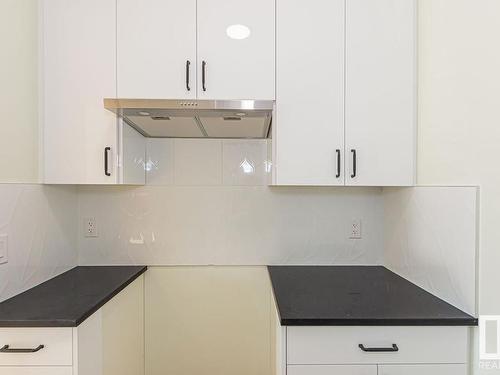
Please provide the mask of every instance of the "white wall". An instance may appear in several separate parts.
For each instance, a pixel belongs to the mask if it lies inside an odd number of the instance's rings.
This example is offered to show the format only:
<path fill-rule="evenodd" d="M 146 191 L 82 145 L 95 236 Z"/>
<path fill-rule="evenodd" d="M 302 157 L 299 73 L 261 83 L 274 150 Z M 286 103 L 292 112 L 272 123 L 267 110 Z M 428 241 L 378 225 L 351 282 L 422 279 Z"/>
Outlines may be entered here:
<path fill-rule="evenodd" d="M 77 192 L 75 187 L 62 186 L 58 187 L 37 185 L 15 184 L 0 184 L 0 235 L 8 235 L 8 264 L 0 264 L 0 301 L 15 295 L 75 266 L 77 262 L 76 240 L 77 200 Z"/>
<path fill-rule="evenodd" d="M 38 23 L 37 16 L 38 0 L 0 0 L 0 60 L 1 64 L 0 75 L 0 118 L 2 122 L 0 129 L 0 182 L 38 182 Z"/>
<path fill-rule="evenodd" d="M 419 82 L 420 90 L 418 164 L 418 183 L 423 184 L 455 185 L 460 184 L 478 184 L 481 188 L 480 213 L 480 237 L 479 310 L 480 314 L 500 315 L 500 300 L 498 292 L 500 281 L 500 231 L 497 226 L 500 216 L 500 22 L 500 0 L 420 0 Z M 494 374 L 500 372 L 492 370 L 483 373 Z M 477 361 L 473 368 L 479 369 Z"/>

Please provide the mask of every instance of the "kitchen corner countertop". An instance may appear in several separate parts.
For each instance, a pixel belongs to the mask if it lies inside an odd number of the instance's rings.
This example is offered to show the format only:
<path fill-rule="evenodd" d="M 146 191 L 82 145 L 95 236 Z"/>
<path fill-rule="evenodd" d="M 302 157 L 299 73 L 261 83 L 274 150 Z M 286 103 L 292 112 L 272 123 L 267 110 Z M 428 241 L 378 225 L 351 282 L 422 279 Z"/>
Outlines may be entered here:
<path fill-rule="evenodd" d="M 270 266 L 268 268 L 282 326 L 330 326 L 334 325 L 351 326 L 474 326 L 478 325 L 478 320 L 385 268 L 381 266 Z"/>
<path fill-rule="evenodd" d="M 74 268 L 20 294 L 0 303 L 0 327 L 76 327 L 146 271 L 147 267 L 143 266 L 86 266 Z"/>

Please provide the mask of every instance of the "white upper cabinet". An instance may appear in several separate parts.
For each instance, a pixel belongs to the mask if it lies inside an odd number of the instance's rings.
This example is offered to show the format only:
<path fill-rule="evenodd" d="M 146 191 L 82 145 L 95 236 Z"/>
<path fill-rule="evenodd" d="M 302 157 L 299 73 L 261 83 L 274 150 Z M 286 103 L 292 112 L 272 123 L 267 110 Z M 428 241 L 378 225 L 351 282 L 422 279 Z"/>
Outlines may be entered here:
<path fill-rule="evenodd" d="M 275 184 L 286 185 L 344 185 L 344 122 L 344 0 L 320 0 L 313 3 L 300 0 L 277 0 L 277 83 L 276 112 L 273 138 L 275 170 Z"/>
<path fill-rule="evenodd" d="M 44 182 L 56 184 L 113 184 L 117 182 L 116 164 L 115 160 L 117 149 L 117 123 L 115 115 L 103 108 L 103 97 L 116 97 L 116 30 L 115 17 L 116 13 L 115 0 L 43 0 L 41 19 L 43 27 L 42 39 L 43 83 L 43 126 Z M 107 171 L 105 171 L 105 155 L 107 155 Z"/>
<path fill-rule="evenodd" d="M 196 0 L 117 0 L 117 44 L 118 98 L 171 99 L 183 99 L 196 98 Z"/>
<path fill-rule="evenodd" d="M 198 0 L 198 32 L 198 98 L 203 99 L 263 99 L 270 100 L 274 99 L 275 76 L 275 64 L 274 60 L 275 52 L 275 4 L 274 0 Z"/>
<path fill-rule="evenodd" d="M 319 0 L 312 2 L 296 0 L 277 0 L 276 114 L 273 125 L 273 185 L 333 185 L 402 186 L 413 185 L 415 181 L 416 107 L 416 0 Z"/>
<path fill-rule="evenodd" d="M 275 72 L 274 55 L 275 0 L 172 0 L 117 0 L 117 56 L 118 98 L 170 99 L 274 99 Z"/>
<path fill-rule="evenodd" d="M 346 171 L 346 185 L 403 186 L 415 184 L 416 125 L 416 0 L 346 0 L 346 107 L 345 120 L 346 142 L 345 155 L 349 167 Z M 356 166 L 354 172 L 354 157 Z"/>
<path fill-rule="evenodd" d="M 104 108 L 103 99 L 116 97 L 116 0 L 43 0 L 41 10 L 41 22 L 43 29 L 41 37 L 43 80 L 43 138 L 44 182 L 52 184 L 145 184 L 144 162 L 145 144 L 143 137 L 117 119 L 116 115 Z"/>

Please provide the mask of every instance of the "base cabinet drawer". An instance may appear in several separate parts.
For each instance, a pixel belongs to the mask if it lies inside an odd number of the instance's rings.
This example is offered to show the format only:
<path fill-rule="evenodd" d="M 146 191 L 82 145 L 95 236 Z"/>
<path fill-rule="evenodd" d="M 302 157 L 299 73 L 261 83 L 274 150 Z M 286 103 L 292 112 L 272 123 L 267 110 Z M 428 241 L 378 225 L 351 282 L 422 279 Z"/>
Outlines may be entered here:
<path fill-rule="evenodd" d="M 0 349 L 5 347 L 4 351 L 0 351 L 0 366 L 71 366 L 73 361 L 72 342 L 72 328 L 2 328 L 0 331 Z M 39 347 L 39 350 L 29 353 L 21 353 L 14 351 L 17 349 L 35 349 Z"/>
<path fill-rule="evenodd" d="M 383 365 L 379 366 L 378 371 L 378 375 L 447 375 L 467 375 L 467 365 L 463 364 L 455 364 L 457 365 L 450 364 L 446 365 L 445 364 L 441 365 Z"/>
<path fill-rule="evenodd" d="M 444 364 L 448 363 L 463 364 L 467 362 L 468 340 L 468 334 L 467 327 L 397 327 L 393 326 L 381 327 L 340 327 L 287 327 L 287 365 L 322 365 L 345 364 Z"/>
<path fill-rule="evenodd" d="M 293 365 L 287 367 L 287 375 L 377 375 L 377 365 L 361 365 L 363 366 L 349 365 L 313 366 L 307 365 Z"/>
<path fill-rule="evenodd" d="M 59 367 L 0 367 L 0 375 L 72 375 L 73 371 L 72 367 L 64 367 Z"/>

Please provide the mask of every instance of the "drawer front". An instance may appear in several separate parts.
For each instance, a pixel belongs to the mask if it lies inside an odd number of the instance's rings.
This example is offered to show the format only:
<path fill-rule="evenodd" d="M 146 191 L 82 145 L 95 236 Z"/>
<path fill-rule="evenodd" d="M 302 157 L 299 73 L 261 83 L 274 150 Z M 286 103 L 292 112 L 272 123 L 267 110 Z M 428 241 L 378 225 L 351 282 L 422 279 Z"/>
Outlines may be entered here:
<path fill-rule="evenodd" d="M 360 366 L 354 365 L 335 365 L 325 366 L 295 365 L 287 366 L 287 375 L 377 375 L 377 365 L 364 365 Z"/>
<path fill-rule="evenodd" d="M 421 374 L 430 375 L 467 375 L 467 365 L 462 365 L 458 364 L 456 365 L 383 365 L 379 367 L 378 375 L 423 375 Z"/>
<path fill-rule="evenodd" d="M 72 366 L 72 328 L 0 328 L 0 348 L 8 345 L 10 349 L 34 349 L 41 345 L 45 346 L 38 351 L 33 353 L 8 353 L 0 352 L 0 366 Z"/>
<path fill-rule="evenodd" d="M 389 326 L 387 327 L 287 327 L 287 363 L 316 365 L 321 364 L 362 364 L 421 363 L 467 363 L 468 331 L 467 327 L 399 327 Z M 375 348 L 394 349 L 393 344 L 397 346 L 397 351 L 375 352 L 361 350 L 360 345 L 369 350 Z"/>
<path fill-rule="evenodd" d="M 72 375 L 72 367 L 27 367 L 23 366 L 17 367 L 4 367 L 0 366 L 0 375 Z"/>

